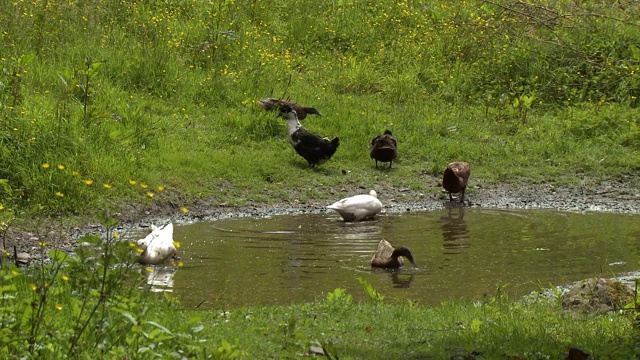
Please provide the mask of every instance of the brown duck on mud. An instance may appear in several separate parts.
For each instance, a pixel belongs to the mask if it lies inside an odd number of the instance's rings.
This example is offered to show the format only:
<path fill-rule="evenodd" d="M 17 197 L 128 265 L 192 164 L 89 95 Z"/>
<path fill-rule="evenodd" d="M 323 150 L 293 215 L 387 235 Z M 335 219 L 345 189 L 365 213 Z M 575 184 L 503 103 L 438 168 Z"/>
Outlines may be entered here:
<path fill-rule="evenodd" d="M 444 189 L 448 192 L 450 201 L 453 201 L 452 193 L 457 193 L 461 192 L 460 203 L 464 202 L 464 196 L 470 174 L 470 167 L 468 163 L 460 161 L 456 162 L 451 162 L 444 171 L 442 183 Z"/>
<path fill-rule="evenodd" d="M 383 134 L 378 135 L 372 139 L 370 147 L 370 157 L 375 160 L 376 164 L 376 168 L 378 168 L 378 161 L 383 162 L 389 162 L 389 168 L 391 168 L 393 160 L 397 158 L 397 143 L 392 134 L 390 130 L 385 130 Z"/>

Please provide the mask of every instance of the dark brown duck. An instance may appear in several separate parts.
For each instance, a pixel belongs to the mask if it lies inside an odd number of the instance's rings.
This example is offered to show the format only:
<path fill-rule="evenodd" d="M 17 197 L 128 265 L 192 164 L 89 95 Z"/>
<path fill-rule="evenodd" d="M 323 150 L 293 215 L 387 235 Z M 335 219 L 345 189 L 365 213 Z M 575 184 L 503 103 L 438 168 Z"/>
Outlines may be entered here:
<path fill-rule="evenodd" d="M 314 114 L 319 116 L 323 116 L 319 111 L 312 107 L 305 107 L 292 100 L 288 99 L 268 98 L 257 101 L 257 104 L 264 109 L 269 111 L 276 110 L 280 110 L 281 106 L 286 105 L 290 106 L 295 110 L 299 120 L 302 120 L 306 118 L 308 114 Z"/>
<path fill-rule="evenodd" d="M 448 192 L 450 201 L 453 201 L 452 193 L 461 193 L 460 202 L 464 202 L 464 196 L 470 174 L 470 167 L 468 163 L 460 161 L 450 163 L 444 171 L 442 184 L 444 189 Z"/>
<path fill-rule="evenodd" d="M 378 168 L 378 161 L 385 163 L 388 162 L 389 164 L 389 168 L 391 168 L 393 160 L 397 158 L 397 143 L 392 134 L 390 130 L 385 130 L 383 134 L 378 135 L 372 139 L 370 147 L 370 157 L 375 160 L 376 164 L 376 168 Z"/>
<path fill-rule="evenodd" d="M 371 267 L 392 269 L 396 269 L 404 266 L 404 261 L 403 257 L 406 257 L 415 268 L 416 264 L 412 252 L 405 246 L 401 246 L 395 249 L 393 247 L 387 240 L 383 239 L 379 243 L 377 251 L 373 256 L 371 260 Z"/>

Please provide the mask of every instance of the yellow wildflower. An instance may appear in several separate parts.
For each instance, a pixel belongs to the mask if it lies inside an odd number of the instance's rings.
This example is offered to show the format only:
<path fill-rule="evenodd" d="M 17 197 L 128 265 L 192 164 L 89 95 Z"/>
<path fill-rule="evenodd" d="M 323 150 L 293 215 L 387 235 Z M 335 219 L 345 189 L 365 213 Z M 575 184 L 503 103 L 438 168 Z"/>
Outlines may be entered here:
<path fill-rule="evenodd" d="M 48 163 L 44 163 L 43 165 L 42 163 L 42 168 L 47 169 L 51 168 L 50 167 L 50 164 Z"/>
<path fill-rule="evenodd" d="M 185 207 L 184 206 L 180 208 L 181 211 L 186 214 L 186 213 L 190 211 Z"/>
<path fill-rule="evenodd" d="M 63 308 L 64 307 L 60 304 L 56 304 L 55 307 L 57 310 L 62 310 Z"/>
<path fill-rule="evenodd" d="M 60 198 L 64 197 L 64 194 L 63 193 L 58 191 L 58 192 L 55 193 L 56 198 L 57 197 L 61 197 Z"/>
<path fill-rule="evenodd" d="M 93 183 L 93 180 L 87 179 L 83 181 L 85 182 L 84 183 L 89 186 L 90 185 L 94 184 Z"/>
<path fill-rule="evenodd" d="M 64 275 L 60 278 L 64 281 L 68 281 L 69 279 L 69 277 L 65 275 Z"/>
<path fill-rule="evenodd" d="M 129 184 L 132 185 L 136 185 L 137 183 L 137 181 L 135 180 L 129 179 Z"/>
<path fill-rule="evenodd" d="M 158 191 L 159 191 L 161 192 L 165 190 L 165 187 L 163 186 L 159 186 L 157 187 Z"/>
<path fill-rule="evenodd" d="M 146 195 L 151 198 L 154 197 L 154 193 L 150 191 L 149 191 L 145 193 L 147 194 Z"/>
<path fill-rule="evenodd" d="M 108 183 L 104 183 L 103 186 L 105 189 L 110 189 L 112 186 L 109 184 Z"/>
<path fill-rule="evenodd" d="M 60 170 L 64 170 L 65 168 L 65 166 L 61 164 L 60 164 L 56 167 Z"/>
<path fill-rule="evenodd" d="M 32 283 L 32 284 L 29 285 L 29 286 L 32 291 L 36 291 L 37 290 L 37 286 L 36 285 Z"/>
<path fill-rule="evenodd" d="M 149 186 L 147 184 L 141 183 L 140 186 L 142 189 L 145 189 Z"/>

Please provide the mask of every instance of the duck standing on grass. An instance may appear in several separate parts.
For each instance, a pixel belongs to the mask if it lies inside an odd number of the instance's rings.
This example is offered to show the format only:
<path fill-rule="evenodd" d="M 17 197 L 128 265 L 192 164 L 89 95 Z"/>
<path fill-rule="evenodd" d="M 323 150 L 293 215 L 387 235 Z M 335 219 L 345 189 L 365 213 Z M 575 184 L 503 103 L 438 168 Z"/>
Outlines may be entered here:
<path fill-rule="evenodd" d="M 280 116 L 287 120 L 288 134 L 290 142 L 297 153 L 307 161 L 310 168 L 324 163 L 332 157 L 336 151 L 339 145 L 339 140 L 338 136 L 331 140 L 322 137 L 303 128 L 299 121 L 296 111 L 290 105 L 282 105 L 280 108 Z"/>
<path fill-rule="evenodd" d="M 139 263 L 146 265 L 157 265 L 162 263 L 171 257 L 176 254 L 176 248 L 173 241 L 173 224 L 170 223 L 161 228 L 151 224 L 152 232 L 144 238 L 137 241 L 137 245 L 143 250 L 138 260 Z"/>
<path fill-rule="evenodd" d="M 345 222 L 359 221 L 373 218 L 376 215 L 382 211 L 382 204 L 378 198 L 375 190 L 371 190 L 368 195 L 363 194 L 345 198 L 338 201 L 326 207 L 338 212 Z"/>
<path fill-rule="evenodd" d="M 460 161 L 458 162 L 450 162 L 444 172 L 442 184 L 444 189 L 448 192 L 450 201 L 453 201 L 452 193 L 457 193 L 461 192 L 460 203 L 464 202 L 464 196 L 470 174 L 470 167 L 468 163 Z"/>
<path fill-rule="evenodd" d="M 371 267 L 392 269 L 396 269 L 404 266 L 404 259 L 401 257 L 406 257 L 415 268 L 416 264 L 413 255 L 410 249 L 404 246 L 401 246 L 395 249 L 393 247 L 387 240 L 383 239 L 379 243 L 377 251 L 373 256 L 371 260 Z"/>
<path fill-rule="evenodd" d="M 375 160 L 376 168 L 378 168 L 378 161 L 383 162 L 389 162 L 389 168 L 391 168 L 393 160 L 397 158 L 397 143 L 392 134 L 390 130 L 385 130 L 383 134 L 378 135 L 372 139 L 370 147 L 370 157 Z"/>
<path fill-rule="evenodd" d="M 258 105 L 267 111 L 278 110 L 284 105 L 287 105 L 293 108 L 296 112 L 299 120 L 304 120 L 308 114 L 314 114 L 319 116 L 323 116 L 319 111 L 312 107 L 305 107 L 292 100 L 288 99 L 268 98 L 257 101 Z"/>

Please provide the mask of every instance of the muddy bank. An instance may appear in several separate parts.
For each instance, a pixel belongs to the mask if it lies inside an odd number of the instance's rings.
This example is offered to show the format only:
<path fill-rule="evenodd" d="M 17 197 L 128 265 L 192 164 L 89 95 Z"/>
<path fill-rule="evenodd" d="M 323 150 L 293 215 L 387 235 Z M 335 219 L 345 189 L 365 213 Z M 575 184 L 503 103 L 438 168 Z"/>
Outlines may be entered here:
<path fill-rule="evenodd" d="M 640 190 L 637 179 L 592 183 L 586 181 L 578 185 L 556 186 L 549 184 L 485 185 L 479 182 L 468 188 L 464 206 L 456 202 L 449 202 L 447 196 L 437 190 L 438 180 L 433 178 L 433 186 L 436 191 L 426 192 L 381 185 L 374 187 L 384 205 L 384 212 L 389 213 L 400 213 L 410 211 L 429 211 L 455 206 L 513 209 L 553 209 L 578 212 L 597 211 L 636 214 L 640 213 Z M 169 203 L 156 203 L 151 206 L 139 205 L 125 205 L 120 212 L 112 214 L 119 222 L 116 231 L 123 232 L 130 230 L 148 229 L 151 223 L 158 224 L 169 222 L 182 223 L 238 217 L 260 217 L 293 214 L 313 214 L 329 212 L 325 206 L 338 199 L 360 193 L 365 193 L 369 190 L 355 186 L 350 188 L 345 187 L 320 189 L 316 189 L 317 193 L 325 194 L 321 200 L 300 202 L 296 192 L 292 191 L 288 200 L 269 205 L 254 203 L 239 207 L 230 207 L 225 205 L 203 200 L 187 205 L 189 212 L 183 215 L 178 205 Z M 32 225 L 11 227 L 3 240 L 3 246 L 12 253 L 15 245 L 18 252 L 25 252 L 38 260 L 39 253 L 38 242 L 46 242 L 48 248 L 58 248 L 68 251 L 72 250 L 80 236 L 91 233 L 101 234 L 105 230 L 96 220 L 90 220 L 81 225 L 71 226 L 60 220 L 43 220 L 38 226 Z"/>

